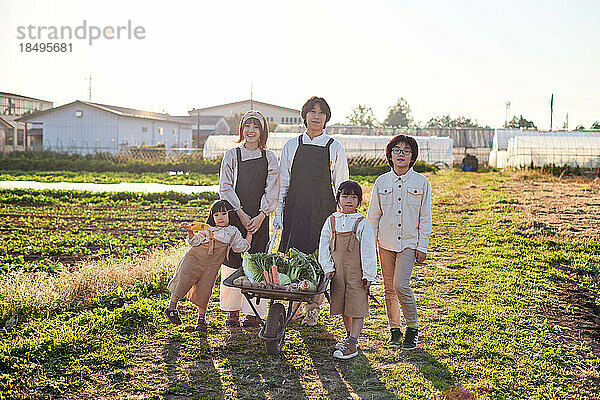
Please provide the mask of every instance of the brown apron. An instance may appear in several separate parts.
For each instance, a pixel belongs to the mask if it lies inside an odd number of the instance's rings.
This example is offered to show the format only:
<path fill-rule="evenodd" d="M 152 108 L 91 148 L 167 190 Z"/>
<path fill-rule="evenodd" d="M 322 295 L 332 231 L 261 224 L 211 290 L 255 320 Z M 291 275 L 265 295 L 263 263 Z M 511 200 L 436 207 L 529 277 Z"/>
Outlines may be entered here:
<path fill-rule="evenodd" d="M 231 247 L 234 238 L 233 234 L 228 244 L 214 239 L 212 231 L 209 229 L 209 241 L 198 246 L 192 246 L 181 259 L 172 279 L 168 284 L 168 288 L 176 297 L 180 299 L 186 296 L 191 302 L 205 310 L 212 293 L 212 289 L 221 266 Z"/>
<path fill-rule="evenodd" d="M 331 282 L 330 311 L 331 315 L 335 315 L 342 314 L 349 317 L 360 318 L 369 316 L 369 309 L 368 296 L 364 286 L 362 284 L 362 270 L 361 261 L 360 244 L 356 236 L 358 224 L 365 218 L 362 216 L 357 220 L 352 231 L 341 233 L 336 232 L 335 227 L 335 219 L 332 214 L 330 218 L 332 237 L 330 244 L 330 251 L 334 262 L 335 274 Z"/>

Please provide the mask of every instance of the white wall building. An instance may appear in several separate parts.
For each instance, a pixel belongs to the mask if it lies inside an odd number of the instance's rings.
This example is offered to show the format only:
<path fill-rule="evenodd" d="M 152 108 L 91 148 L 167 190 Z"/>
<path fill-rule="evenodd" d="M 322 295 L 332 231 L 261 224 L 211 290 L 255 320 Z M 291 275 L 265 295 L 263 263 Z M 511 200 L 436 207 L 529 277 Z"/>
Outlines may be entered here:
<path fill-rule="evenodd" d="M 261 112 L 266 117 L 268 121 L 278 124 L 284 123 L 289 124 L 297 124 L 302 123 L 300 112 L 302 111 L 294 109 L 275 105 L 254 100 L 246 100 L 237 102 L 220 105 L 198 109 L 194 109 L 187 112 L 191 115 L 220 115 L 226 117 L 237 115 L 242 115 L 249 110 L 253 109 Z"/>
<path fill-rule="evenodd" d="M 76 101 L 68 104 L 22 117 L 17 120 L 26 123 L 26 135 L 33 134 L 40 135 L 44 150 L 85 154 L 100 152 L 118 153 L 133 146 L 154 146 L 162 143 L 168 148 L 191 148 L 196 144 L 193 140 L 193 130 L 200 128 L 200 134 L 216 130 L 220 134 L 229 134 L 227 122 L 221 117 L 204 117 L 176 116 L 127 108 L 81 101 Z"/>

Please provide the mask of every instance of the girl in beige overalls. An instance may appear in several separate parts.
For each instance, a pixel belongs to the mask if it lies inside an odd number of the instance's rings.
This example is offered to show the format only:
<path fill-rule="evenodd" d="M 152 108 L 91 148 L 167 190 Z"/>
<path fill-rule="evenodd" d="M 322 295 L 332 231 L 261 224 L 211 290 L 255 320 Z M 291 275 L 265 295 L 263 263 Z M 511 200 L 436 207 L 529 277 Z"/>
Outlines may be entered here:
<path fill-rule="evenodd" d="M 341 359 L 348 359 L 358 355 L 358 338 L 362 329 L 364 318 L 369 316 L 368 290 L 377 273 L 377 258 L 374 233 L 370 224 L 356 209 L 362 200 L 362 190 L 359 184 L 353 181 L 346 181 L 341 184 L 337 192 L 336 199 L 340 211 L 334 213 L 326 220 L 321 232 L 319 250 L 319 261 L 327 278 L 332 276 L 331 287 L 330 310 L 331 315 L 342 314 L 343 321 L 346 329 L 346 337 L 335 346 L 334 357 Z"/>
<path fill-rule="evenodd" d="M 198 307 L 198 318 L 195 330 L 206 331 L 207 327 L 205 316 L 206 310 L 218 272 L 230 249 L 240 253 L 248 250 L 253 236 L 249 233 L 244 239 L 237 227 L 230 225 L 230 219 L 235 218 L 235 213 L 230 203 L 225 200 L 219 200 L 212 205 L 207 222 L 212 227 L 194 234 L 188 223 L 182 223 L 180 229 L 189 233 L 186 242 L 191 246 L 180 261 L 173 278 L 168 284 L 168 288 L 172 294 L 169 306 L 164 311 L 165 315 L 172 324 L 178 325 L 182 323 L 176 308 L 178 300 L 185 296 Z"/>

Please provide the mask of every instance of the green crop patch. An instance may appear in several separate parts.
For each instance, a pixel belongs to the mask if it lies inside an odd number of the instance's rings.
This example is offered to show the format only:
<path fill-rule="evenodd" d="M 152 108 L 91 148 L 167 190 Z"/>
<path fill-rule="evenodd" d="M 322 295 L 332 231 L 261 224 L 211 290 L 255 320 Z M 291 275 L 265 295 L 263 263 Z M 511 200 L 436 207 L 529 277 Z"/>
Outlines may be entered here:
<path fill-rule="evenodd" d="M 600 357 L 596 324 L 600 269 L 600 242 L 589 238 L 565 238 L 550 230 L 524 230 L 523 199 L 507 188 L 516 177 L 507 173 L 461 173 L 457 171 L 440 171 L 428 175 L 433 188 L 433 232 L 426 262 L 415 267 L 412 280 L 419 313 L 419 348 L 410 352 L 384 346 L 389 333 L 385 307 L 373 305 L 361 336 L 359 357 L 344 362 L 332 359 L 333 346 L 346 334 L 340 317 L 330 315 L 326 301 L 316 327 L 303 327 L 292 321 L 280 356 L 268 356 L 255 328 L 230 328 L 225 325 L 226 313 L 219 311 L 219 284 L 215 285 L 207 312 L 208 334 L 193 331 L 197 310 L 188 300 L 179 303 L 183 326 L 170 326 L 162 314 L 170 299 L 166 286 L 176 265 L 141 283 L 127 284 L 104 294 L 77 298 L 29 313 L 25 307 L 18 312 L 19 318 L 0 331 L 0 398 L 97 398 L 300 399 L 420 399 L 443 398 L 520 399 L 595 399 L 600 381 Z M 184 241 L 173 228 L 180 220 L 191 220 L 190 215 L 205 215 L 207 207 L 191 207 L 189 203 L 165 204 L 163 198 L 144 205 L 132 198 L 127 205 L 80 202 L 59 205 L 2 204 L 5 233 L 21 232 L 26 236 L 38 229 L 46 235 L 48 243 L 64 247 L 54 255 L 44 254 L 43 259 L 73 260 L 68 268 L 56 266 L 48 276 L 59 276 L 102 249 L 113 249 L 110 255 L 128 260 L 142 253 L 141 248 L 168 246 Z M 19 253 L 10 253 L 21 271 L 32 267 L 35 260 L 28 259 L 45 240 L 31 242 L 32 251 L 22 239 Z M 383 285 L 380 273 L 370 290 L 383 304 Z M 366 193 L 371 190 L 367 178 L 362 183 Z M 169 236 L 155 244 L 148 239 Z M 89 235 L 86 246 L 78 235 Z M 123 249 L 140 247 L 131 255 Z"/>
<path fill-rule="evenodd" d="M 0 230 L 3 234 L 0 238 L 0 271 L 7 272 L 18 270 L 35 271 L 53 271 L 72 268 L 81 261 L 101 259 L 108 256 L 119 257 L 132 257 L 146 253 L 152 249 L 170 246 L 181 241 L 181 236 L 176 230 L 181 221 L 204 220 L 208 206 L 219 197 L 214 193 L 184 194 L 175 192 L 142 194 L 138 193 L 101 193 L 47 190 L 34 191 L 26 190 L 0 190 Z"/>

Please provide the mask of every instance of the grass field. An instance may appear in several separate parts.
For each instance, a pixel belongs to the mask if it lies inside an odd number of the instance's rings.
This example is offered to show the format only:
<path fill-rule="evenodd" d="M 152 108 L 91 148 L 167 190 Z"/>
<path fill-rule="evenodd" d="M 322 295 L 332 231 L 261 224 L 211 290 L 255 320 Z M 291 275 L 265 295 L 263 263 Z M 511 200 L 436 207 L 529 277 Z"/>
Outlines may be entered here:
<path fill-rule="evenodd" d="M 254 329 L 226 329 L 224 313 L 218 311 L 218 284 L 215 288 L 209 310 L 209 334 L 199 334 L 188 329 L 194 320 L 194 308 L 187 302 L 180 304 L 185 326 L 169 327 L 161 313 L 168 301 L 166 285 L 185 246 L 180 244 L 124 260 L 116 253 L 97 260 L 88 260 L 57 273 L 15 271 L 1 276 L 0 299 L 4 312 L 0 349 L 0 398 L 42 398 L 231 399 L 324 399 L 512 398 L 599 398 L 600 372 L 599 315 L 600 238 L 597 229 L 583 229 L 600 224 L 600 183 L 596 180 L 561 180 L 543 175 L 487 173 L 475 174 L 446 171 L 429 176 L 433 189 L 434 228 L 427 262 L 414 268 L 413 281 L 420 317 L 420 349 L 410 352 L 386 348 L 387 321 L 383 307 L 373 306 L 360 341 L 361 354 L 353 360 L 339 363 L 331 358 L 333 346 L 343 335 L 342 321 L 322 311 L 319 326 L 310 329 L 292 325 L 281 356 L 268 356 Z M 530 195 L 541 188 L 552 187 L 553 208 L 533 207 Z M 380 299 L 384 298 L 380 275 L 371 290 Z M 143 209 L 134 207 L 129 215 L 144 215 Z M 581 229 L 570 230 L 565 227 L 581 225 Z M 366 199 L 371 187 L 365 183 Z M 27 213 L 26 205 L 17 212 Z"/>

